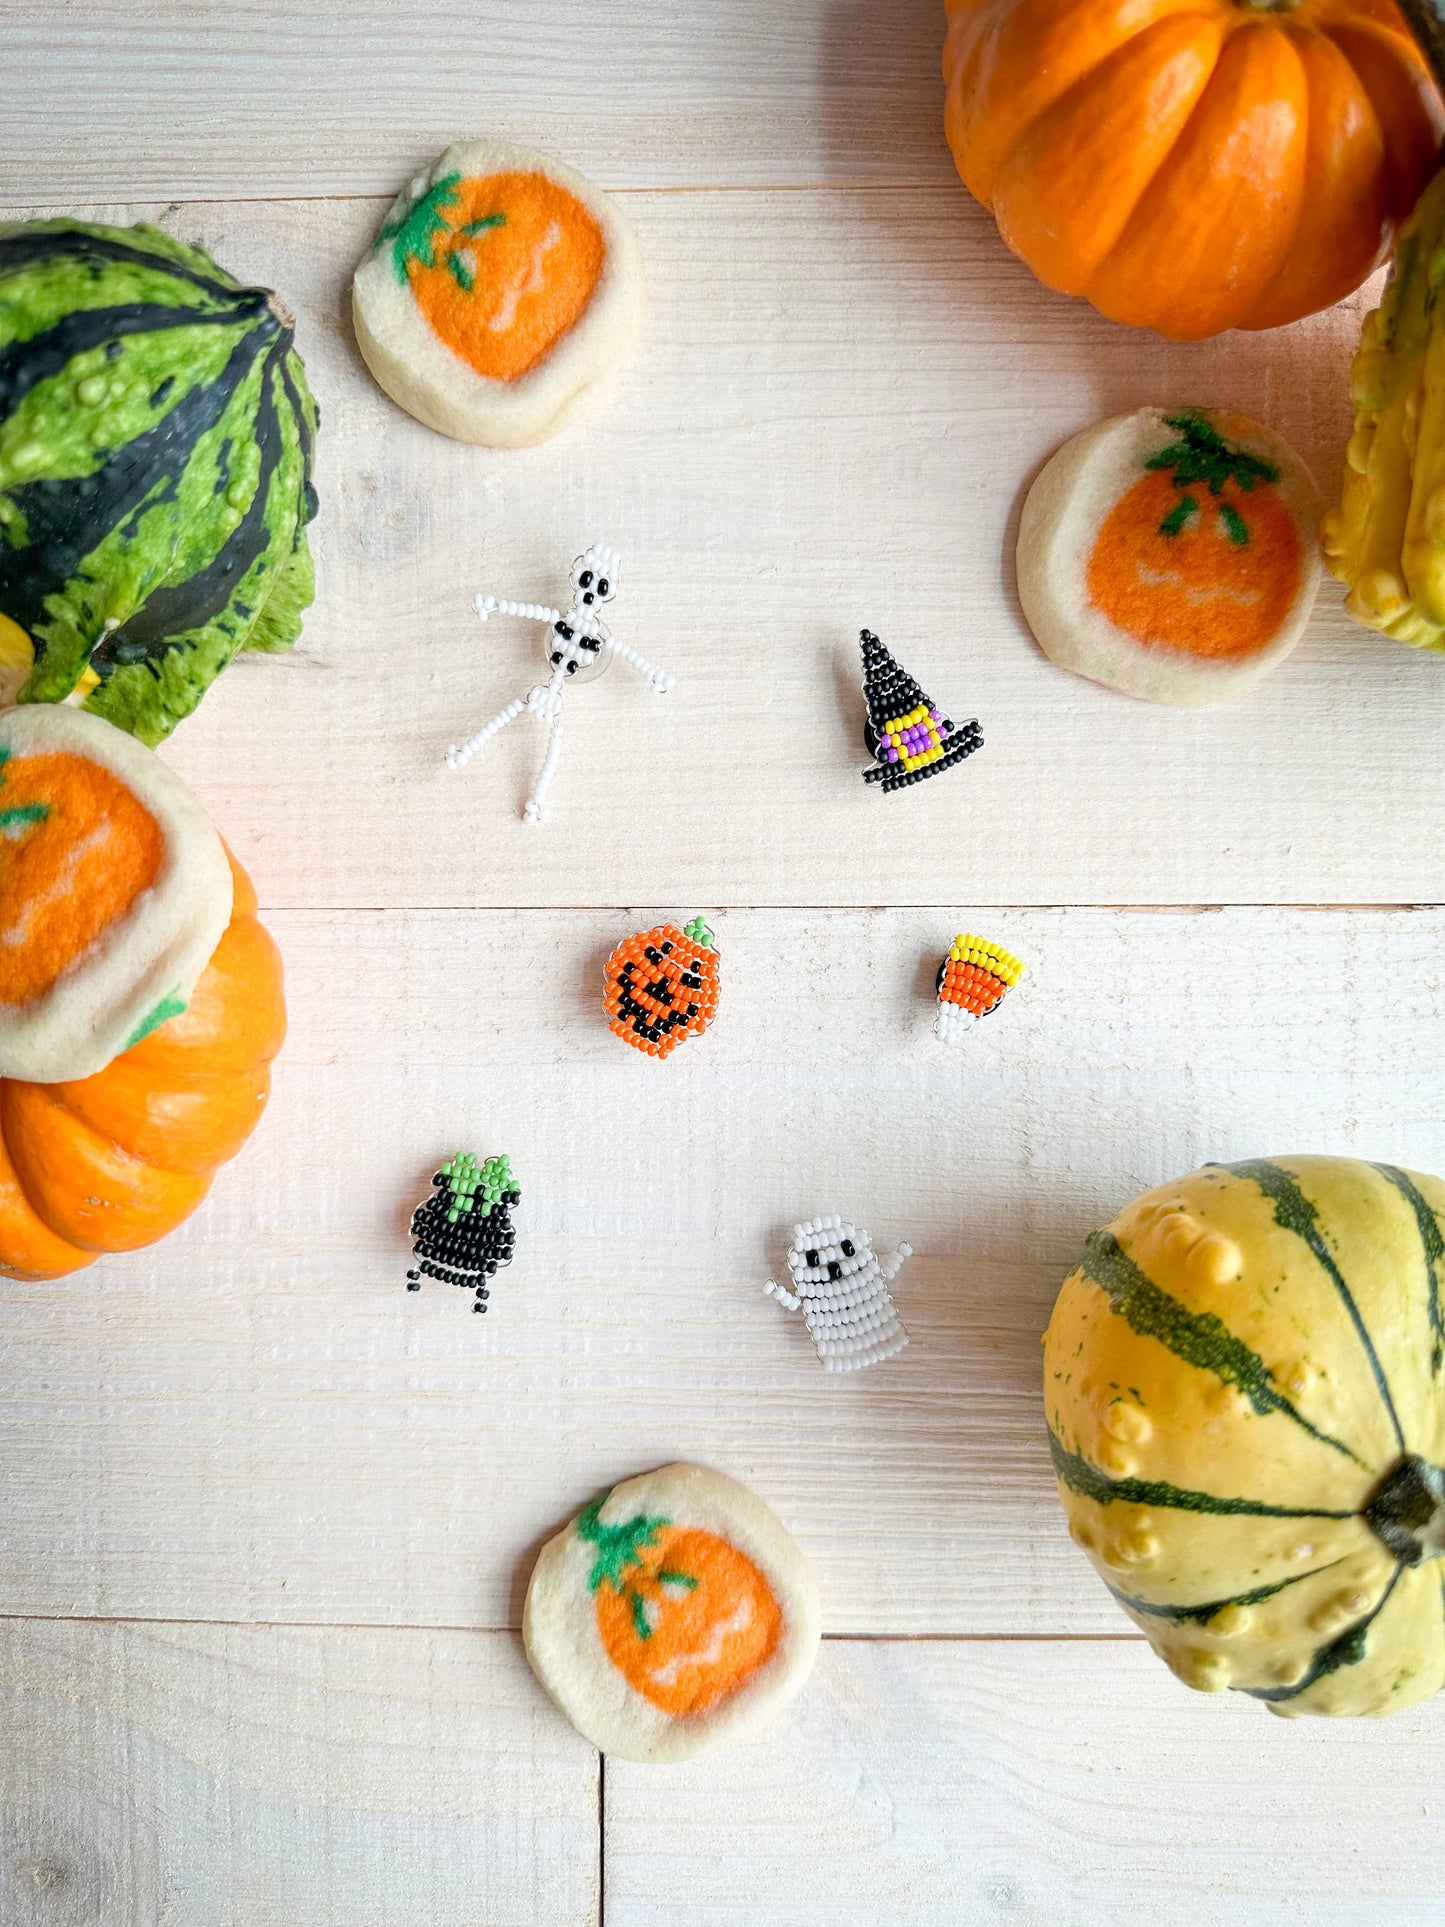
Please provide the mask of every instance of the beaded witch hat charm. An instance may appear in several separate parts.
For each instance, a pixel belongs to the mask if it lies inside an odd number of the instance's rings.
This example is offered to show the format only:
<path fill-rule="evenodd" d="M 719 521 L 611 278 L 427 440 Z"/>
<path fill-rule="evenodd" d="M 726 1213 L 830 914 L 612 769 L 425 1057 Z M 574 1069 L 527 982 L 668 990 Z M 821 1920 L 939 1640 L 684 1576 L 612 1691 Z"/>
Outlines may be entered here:
<path fill-rule="evenodd" d="M 880 783 L 885 792 L 907 787 L 954 766 L 983 746 L 981 727 L 974 719 L 957 728 L 929 699 L 872 631 L 860 631 L 864 692 L 868 713 L 863 735 L 875 764 L 863 772 L 865 783 Z"/>
<path fill-rule="evenodd" d="M 415 1209 L 411 1222 L 413 1252 L 420 1262 L 407 1275 L 408 1291 L 419 1291 L 423 1275 L 476 1290 L 474 1312 L 485 1313 L 489 1294 L 484 1281 L 513 1260 L 515 1233 L 510 1214 L 522 1195 L 514 1182 L 508 1157 L 503 1154 L 480 1163 L 470 1152 L 458 1152 L 432 1177 L 433 1193 Z"/>
<path fill-rule="evenodd" d="M 938 1037 L 946 1043 L 956 1043 L 979 1018 L 991 1013 L 1023 974 L 1024 964 L 1000 945 L 971 934 L 957 935 L 938 973 L 936 983 L 939 1006 L 934 1028 Z"/>
<path fill-rule="evenodd" d="M 709 926 L 698 916 L 683 929 L 667 924 L 629 937 L 612 952 L 605 967 L 604 998 L 611 1031 L 626 1043 L 652 1056 L 664 1058 L 688 1037 L 701 1035 L 716 1015 L 719 990 L 718 952 Z"/>

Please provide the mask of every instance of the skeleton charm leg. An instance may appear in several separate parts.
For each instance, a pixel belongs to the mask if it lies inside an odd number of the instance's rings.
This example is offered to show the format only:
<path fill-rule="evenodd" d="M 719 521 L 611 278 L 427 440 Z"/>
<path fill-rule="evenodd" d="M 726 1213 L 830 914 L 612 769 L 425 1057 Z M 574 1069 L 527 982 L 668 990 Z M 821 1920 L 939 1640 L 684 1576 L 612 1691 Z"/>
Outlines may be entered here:
<path fill-rule="evenodd" d="M 546 794 L 560 754 L 562 735 L 562 682 L 566 665 L 559 665 L 548 684 L 534 688 L 527 699 L 527 707 L 548 724 L 548 741 L 542 764 L 523 812 L 523 822 L 533 826 L 541 825 L 546 815 Z"/>
<path fill-rule="evenodd" d="M 511 702 L 462 745 L 448 747 L 445 760 L 451 769 L 460 769 L 497 733 L 530 706 L 530 698 L 517 698 Z"/>

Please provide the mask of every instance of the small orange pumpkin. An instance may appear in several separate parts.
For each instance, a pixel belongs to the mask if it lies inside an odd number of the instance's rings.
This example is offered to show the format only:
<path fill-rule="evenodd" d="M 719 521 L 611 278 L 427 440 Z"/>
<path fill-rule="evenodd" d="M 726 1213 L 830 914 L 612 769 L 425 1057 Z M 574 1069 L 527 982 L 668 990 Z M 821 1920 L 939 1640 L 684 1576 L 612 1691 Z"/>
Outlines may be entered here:
<path fill-rule="evenodd" d="M 258 1123 L 270 1089 L 270 1065 L 286 1035 L 282 966 L 277 946 L 256 917 L 257 899 L 249 878 L 228 851 L 234 890 L 232 918 L 185 1008 L 93 1075 L 75 1081 L 49 1084 L 0 1079 L 0 1276 L 50 1280 L 80 1270 L 103 1253 L 137 1249 L 166 1235 L 192 1213 L 206 1196 L 217 1168 L 234 1157 Z"/>
<path fill-rule="evenodd" d="M 731 1542 L 702 1527 L 675 1525 L 665 1517 L 638 1515 L 612 1527 L 601 1522 L 599 1500 L 578 1516 L 577 1535 L 598 1548 L 591 1579 L 599 1635 L 608 1657 L 636 1691 L 663 1712 L 676 1717 L 699 1714 L 739 1691 L 771 1657 L 780 1637 L 782 1614 L 777 1598 L 758 1566 Z"/>
<path fill-rule="evenodd" d="M 947 0 L 945 131 L 963 182 L 995 216 L 1002 238 L 1049 287 L 1083 296 L 1109 318 L 1178 339 L 1285 324 L 1343 299 L 1378 265 L 1436 165 L 1445 110 L 1393 0 L 1147 0 Z"/>

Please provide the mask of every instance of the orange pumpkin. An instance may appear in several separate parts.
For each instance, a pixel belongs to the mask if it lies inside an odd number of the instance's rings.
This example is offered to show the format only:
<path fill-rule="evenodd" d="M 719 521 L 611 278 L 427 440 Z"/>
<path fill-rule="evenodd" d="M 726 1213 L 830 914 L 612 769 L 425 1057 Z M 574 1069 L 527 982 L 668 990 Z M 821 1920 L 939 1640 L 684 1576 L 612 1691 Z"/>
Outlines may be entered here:
<path fill-rule="evenodd" d="M 53 1085 L 0 1079 L 0 1276 L 51 1280 L 88 1266 L 102 1253 L 137 1249 L 166 1235 L 191 1214 L 205 1197 L 217 1168 L 235 1156 L 259 1120 L 270 1089 L 269 1067 L 286 1034 L 281 959 L 273 941 L 256 917 L 257 899 L 248 877 L 231 856 L 234 896 L 231 920 L 185 1007 L 93 1076 Z"/>
<path fill-rule="evenodd" d="M 599 1636 L 610 1660 L 638 1693 L 666 1714 L 679 1716 L 700 1714 L 740 1690 L 771 1657 L 779 1640 L 783 1616 L 775 1594 L 756 1564 L 728 1540 L 702 1527 L 674 1525 L 668 1518 L 639 1515 L 611 1527 L 600 1522 L 600 1500 L 577 1518 L 577 1534 L 598 1548 L 591 1578 Z"/>
<path fill-rule="evenodd" d="M 992 214 L 1006 243 L 1052 288 L 1083 296 L 1108 317 L 1180 340 L 1287 323 L 1343 299 L 1378 265 L 1436 165 L 1445 108 L 1392 0 L 1110 0 L 947 0 L 945 130 L 961 177 Z"/>

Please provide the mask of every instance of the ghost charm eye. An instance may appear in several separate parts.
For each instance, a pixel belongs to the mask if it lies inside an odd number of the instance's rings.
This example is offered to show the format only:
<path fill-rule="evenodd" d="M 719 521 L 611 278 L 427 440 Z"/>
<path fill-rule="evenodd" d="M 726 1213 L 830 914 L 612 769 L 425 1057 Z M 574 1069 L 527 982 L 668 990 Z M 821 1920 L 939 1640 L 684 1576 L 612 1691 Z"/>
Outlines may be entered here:
<path fill-rule="evenodd" d="M 536 826 L 546 819 L 546 795 L 561 751 L 564 690 L 569 680 L 615 655 L 663 694 L 673 686 L 674 678 L 652 667 L 637 651 L 610 634 L 600 618 L 599 607 L 614 597 L 621 564 L 617 550 L 598 543 L 576 560 L 571 575 L 573 598 L 569 611 L 478 593 L 473 608 L 484 623 L 493 615 L 516 617 L 546 625 L 550 677 L 504 707 L 463 744 L 448 749 L 445 762 L 453 769 L 463 768 L 488 741 L 524 712 L 531 712 L 547 725 L 548 735 L 543 761 L 523 812 L 523 821 Z"/>

